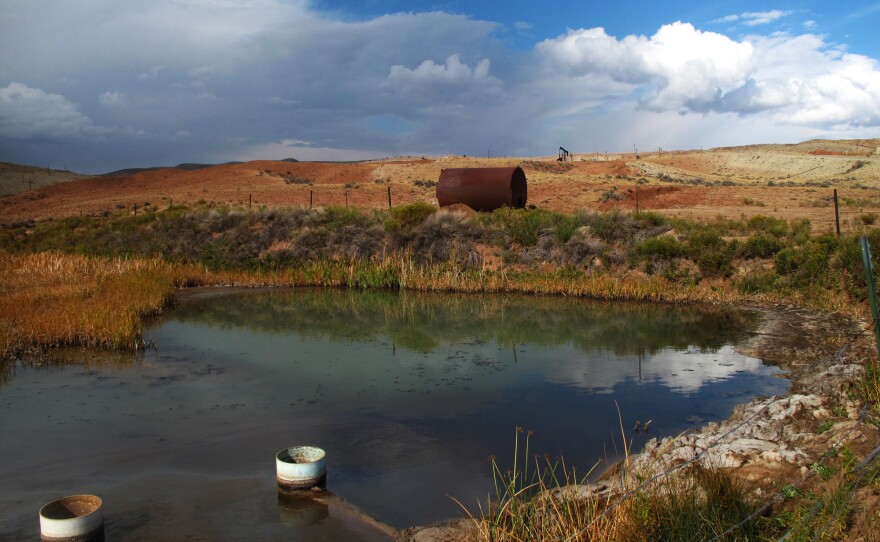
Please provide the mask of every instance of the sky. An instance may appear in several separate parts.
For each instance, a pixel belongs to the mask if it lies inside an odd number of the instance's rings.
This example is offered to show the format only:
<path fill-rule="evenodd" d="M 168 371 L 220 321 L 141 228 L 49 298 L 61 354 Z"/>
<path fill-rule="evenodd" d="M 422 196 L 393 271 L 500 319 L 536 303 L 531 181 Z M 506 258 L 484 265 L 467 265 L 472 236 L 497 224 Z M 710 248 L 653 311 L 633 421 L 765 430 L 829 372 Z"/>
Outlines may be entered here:
<path fill-rule="evenodd" d="M 601 2 L 564 0 L 548 3 L 529 1 L 265 0 L 0 0 L 0 160 L 98 173 L 121 168 L 254 159 L 353 160 L 409 155 L 553 156 L 561 145 L 573 153 L 616 152 L 637 149 L 692 149 L 760 143 L 793 143 L 810 139 L 880 137 L 880 0 L 806 1 Z"/>

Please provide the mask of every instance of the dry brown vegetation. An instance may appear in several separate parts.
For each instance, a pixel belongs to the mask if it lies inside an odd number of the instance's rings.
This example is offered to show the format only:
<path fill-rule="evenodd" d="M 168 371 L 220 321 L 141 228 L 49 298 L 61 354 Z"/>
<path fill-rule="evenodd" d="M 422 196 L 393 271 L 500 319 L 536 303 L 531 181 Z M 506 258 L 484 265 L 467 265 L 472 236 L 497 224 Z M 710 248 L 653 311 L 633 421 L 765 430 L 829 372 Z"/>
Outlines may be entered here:
<path fill-rule="evenodd" d="M 274 284 L 271 275 L 250 275 L 231 273 L 211 273 L 197 265 L 172 265 L 160 259 L 98 258 L 52 252 L 34 254 L 16 255 L 0 253 L 0 288 L 5 293 L 0 298 L 0 359 L 23 354 L 38 354 L 49 348 L 64 346 L 85 346 L 101 348 L 136 349 L 143 347 L 141 336 L 142 318 L 162 311 L 170 302 L 173 291 L 178 287 L 208 284 Z"/>

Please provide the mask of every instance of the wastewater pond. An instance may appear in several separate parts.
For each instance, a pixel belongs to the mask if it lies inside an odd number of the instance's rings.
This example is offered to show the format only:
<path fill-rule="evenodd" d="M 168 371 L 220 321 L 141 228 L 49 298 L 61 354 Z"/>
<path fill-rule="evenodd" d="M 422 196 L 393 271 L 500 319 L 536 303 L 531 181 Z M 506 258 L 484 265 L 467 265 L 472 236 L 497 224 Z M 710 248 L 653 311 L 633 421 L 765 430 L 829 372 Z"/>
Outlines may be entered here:
<path fill-rule="evenodd" d="M 648 438 L 673 435 L 728 416 L 736 405 L 756 396 L 784 393 L 788 384 L 775 367 L 737 353 L 735 349 L 753 338 L 763 316 L 755 311 L 626 303 L 610 304 L 560 297 L 297 290 L 186 292 L 178 306 L 147 326 L 143 336 L 152 347 L 146 353 L 82 358 L 73 364 L 15 365 L 0 380 L 0 539 L 39 540 L 38 511 L 43 504 L 65 495 L 88 493 L 103 497 L 107 540 L 382 540 L 379 532 L 359 521 L 347 505 L 291 506 L 277 502 L 274 453 L 284 448 L 305 443 L 327 451 L 327 490 L 383 523 L 399 528 L 461 516 L 453 497 L 475 512 L 493 489 L 490 455 L 503 467 L 511 465 L 518 426 L 521 445 L 530 430 L 529 453 L 562 458 L 582 475 L 599 472 L 621 457 L 624 436 L 636 452 Z M 650 421 L 648 433 L 634 429 Z"/>

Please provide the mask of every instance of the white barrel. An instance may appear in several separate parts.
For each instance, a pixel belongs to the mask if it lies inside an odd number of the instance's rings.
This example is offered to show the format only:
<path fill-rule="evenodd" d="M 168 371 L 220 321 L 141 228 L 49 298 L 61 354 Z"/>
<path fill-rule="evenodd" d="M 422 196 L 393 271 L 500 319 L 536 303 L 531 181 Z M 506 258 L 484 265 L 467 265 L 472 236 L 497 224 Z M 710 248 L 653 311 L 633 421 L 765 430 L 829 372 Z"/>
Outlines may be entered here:
<path fill-rule="evenodd" d="M 323 486 L 326 480 L 326 455 L 323 449 L 309 446 L 296 446 L 281 450 L 276 455 L 276 474 L 279 490 L 288 491 L 307 489 L 317 486 Z"/>
<path fill-rule="evenodd" d="M 89 542 L 104 540 L 104 521 L 102 507 L 102 499 L 93 495 L 74 495 L 52 501 L 41 508 L 39 514 L 40 520 L 41 540 L 48 542 L 64 541 Z"/>

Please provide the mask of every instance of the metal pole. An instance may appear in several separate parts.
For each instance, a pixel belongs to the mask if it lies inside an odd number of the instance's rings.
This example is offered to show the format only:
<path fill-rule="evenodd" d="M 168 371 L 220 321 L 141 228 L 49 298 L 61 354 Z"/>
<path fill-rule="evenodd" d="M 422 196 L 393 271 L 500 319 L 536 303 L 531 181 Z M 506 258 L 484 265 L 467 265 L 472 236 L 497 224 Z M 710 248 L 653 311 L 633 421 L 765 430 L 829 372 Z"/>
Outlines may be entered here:
<path fill-rule="evenodd" d="M 312 209 L 313 205 L 313 190 L 310 190 L 309 199 L 309 208 Z"/>
<path fill-rule="evenodd" d="M 249 207 L 248 205 L 249 210 L 251 209 L 252 205 L 252 194 L 249 194 Z"/>
<path fill-rule="evenodd" d="M 837 238 L 841 237 L 840 236 L 840 226 L 839 213 L 838 198 L 837 189 L 833 189 L 833 197 L 835 214 L 836 234 Z"/>
<path fill-rule="evenodd" d="M 868 289 L 868 295 L 871 307 L 873 326 L 878 354 L 880 356 L 880 308 L 878 308 L 877 290 L 873 274 L 873 269 L 869 242 L 866 236 L 861 236 L 861 248 L 866 276 L 866 281 Z"/>
<path fill-rule="evenodd" d="M 391 193 L 391 186 L 387 187 L 388 202 L 389 210 L 390 210 L 392 206 Z"/>

